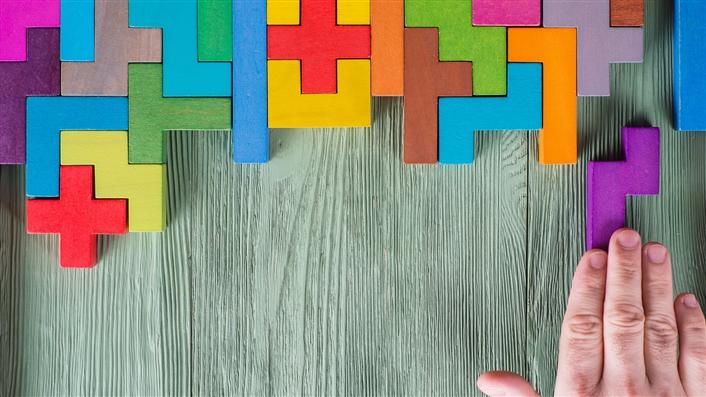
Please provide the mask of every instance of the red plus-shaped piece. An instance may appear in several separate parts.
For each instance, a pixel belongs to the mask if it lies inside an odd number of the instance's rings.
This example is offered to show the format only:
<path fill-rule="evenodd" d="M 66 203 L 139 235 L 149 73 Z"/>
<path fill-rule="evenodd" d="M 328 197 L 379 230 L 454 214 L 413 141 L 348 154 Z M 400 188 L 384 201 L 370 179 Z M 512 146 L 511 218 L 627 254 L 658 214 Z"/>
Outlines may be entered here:
<path fill-rule="evenodd" d="M 93 267 L 96 263 L 96 234 L 123 234 L 127 232 L 127 211 L 126 200 L 94 200 L 93 181 L 93 168 L 89 166 L 62 166 L 60 170 L 60 199 L 31 199 L 27 201 L 27 233 L 45 233 L 60 234 L 60 245 L 61 267 Z"/>
<path fill-rule="evenodd" d="M 337 59 L 363 59 L 370 58 L 370 26 L 337 25 L 336 0 L 301 0 L 301 8 L 300 25 L 292 26 L 268 26 L 268 59 L 279 60 L 301 60 L 301 67 L 302 93 L 306 94 L 327 93 L 337 93 Z"/>

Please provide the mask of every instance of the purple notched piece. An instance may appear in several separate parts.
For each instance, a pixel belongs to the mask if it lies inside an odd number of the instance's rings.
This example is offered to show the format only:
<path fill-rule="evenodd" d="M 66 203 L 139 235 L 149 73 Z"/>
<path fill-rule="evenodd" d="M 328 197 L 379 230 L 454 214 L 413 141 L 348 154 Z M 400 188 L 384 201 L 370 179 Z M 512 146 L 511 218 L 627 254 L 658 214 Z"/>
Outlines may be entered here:
<path fill-rule="evenodd" d="M 610 63 L 638 63 L 643 61 L 643 28 L 610 27 L 610 0 L 544 0 L 543 15 L 543 27 L 577 27 L 578 75 L 578 96 L 610 96 Z"/>
<path fill-rule="evenodd" d="M 26 96 L 60 96 L 59 28 L 33 28 L 27 30 L 27 62 L 0 61 L 0 164 L 25 164 L 25 152 Z"/>
<path fill-rule="evenodd" d="M 660 193 L 660 132 L 658 128 L 631 128 L 625 127 L 623 131 L 623 148 L 625 157 L 625 161 L 605 162 L 589 162 L 587 176 L 587 249 L 599 248 L 606 249 L 613 232 L 623 227 L 625 222 L 626 196 L 631 195 L 655 195 Z"/>

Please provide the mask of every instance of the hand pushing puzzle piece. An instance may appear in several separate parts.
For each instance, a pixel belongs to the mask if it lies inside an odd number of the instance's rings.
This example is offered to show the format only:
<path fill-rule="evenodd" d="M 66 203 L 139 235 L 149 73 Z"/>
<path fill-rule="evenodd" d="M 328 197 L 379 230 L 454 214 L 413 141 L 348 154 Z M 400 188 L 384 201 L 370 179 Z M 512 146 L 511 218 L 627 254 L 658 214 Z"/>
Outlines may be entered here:
<path fill-rule="evenodd" d="M 0 0 L 0 62 L 5 61 L 25 61 L 27 44 L 26 41 L 27 34 L 26 30 L 30 28 L 49 27 L 59 27 L 60 21 L 60 0 Z"/>
<path fill-rule="evenodd" d="M 0 164 L 24 164 L 26 147 L 26 97 L 36 95 L 56 96 L 60 94 L 59 28 L 43 29 L 32 28 L 27 31 L 28 36 L 27 57 L 27 62 L 0 62 L 0 119 Z"/>
<path fill-rule="evenodd" d="M 675 127 L 681 131 L 706 131 L 706 24 L 703 19 L 706 14 L 706 0 L 675 0 L 674 59 L 674 103 Z"/>
<path fill-rule="evenodd" d="M 626 196 L 631 195 L 657 195 L 660 191 L 660 132 L 658 128 L 624 128 L 622 132 L 623 136 L 623 148 L 625 160 L 610 162 L 589 162 L 587 174 L 587 209 L 586 220 L 588 249 L 598 248 L 607 249 L 610 238 L 613 232 L 623 227 L 625 222 Z"/>
<path fill-rule="evenodd" d="M 473 95 L 506 95 L 507 75 L 506 68 L 507 58 L 506 29 L 501 27 L 473 27 L 472 22 L 472 0 L 405 0 L 405 27 L 412 27 L 439 28 L 439 61 L 467 61 L 473 63 Z"/>
<path fill-rule="evenodd" d="M 276 25 L 268 26 L 268 60 L 301 60 L 301 94 L 333 94 L 337 92 L 337 60 L 342 59 L 370 59 L 370 27 L 366 25 L 356 26 L 338 24 L 336 0 L 301 0 L 300 24 L 292 26 Z"/>
<path fill-rule="evenodd" d="M 476 131 L 487 130 L 501 130 L 505 131 L 514 130 L 538 130 L 542 128 L 542 64 L 516 64 L 510 63 L 508 67 L 508 93 L 506 97 L 477 97 L 439 98 L 439 159 L 442 164 L 471 164 L 474 159 L 474 135 Z"/>
<path fill-rule="evenodd" d="M 541 0 L 472 0 L 473 18 L 473 24 L 477 26 L 539 26 L 541 22 Z"/>
<path fill-rule="evenodd" d="M 543 19 L 544 27 L 571 27 L 577 29 L 578 45 L 578 96 L 610 96 L 610 64 L 615 63 L 638 63 L 643 61 L 643 28 L 615 28 L 610 26 L 610 0 L 544 0 Z"/>
<path fill-rule="evenodd" d="M 95 197 L 101 199 L 127 199 L 128 209 L 128 228 L 130 232 L 162 232 L 166 226 L 166 166 L 159 164 L 132 165 L 128 163 L 128 131 L 61 131 L 61 165 L 93 165 L 95 177 Z"/>
<path fill-rule="evenodd" d="M 96 235 L 123 234 L 127 232 L 127 213 L 125 200 L 95 200 L 93 194 L 93 169 L 89 166 L 85 167 L 61 167 L 61 193 L 59 199 L 29 199 L 26 206 L 27 218 L 27 232 L 33 234 L 60 234 L 60 262 L 62 267 L 71 267 L 84 268 L 96 266 Z"/>

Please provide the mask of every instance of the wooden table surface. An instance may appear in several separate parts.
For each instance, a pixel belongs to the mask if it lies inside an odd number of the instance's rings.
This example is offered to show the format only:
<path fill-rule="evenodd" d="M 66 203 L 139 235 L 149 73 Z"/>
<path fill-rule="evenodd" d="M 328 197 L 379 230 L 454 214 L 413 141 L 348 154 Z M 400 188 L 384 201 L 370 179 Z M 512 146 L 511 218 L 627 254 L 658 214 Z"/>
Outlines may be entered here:
<path fill-rule="evenodd" d="M 613 97 L 580 99 L 580 163 L 575 166 L 539 166 L 536 133 L 478 133 L 476 164 L 468 167 L 404 166 L 401 161 L 402 102 L 398 99 L 375 100 L 373 129 L 273 131 L 273 159 L 266 167 L 232 165 L 228 132 L 171 133 L 169 165 L 169 229 L 163 234 L 137 234 L 99 239 L 100 264 L 93 270 L 63 270 L 58 267 L 58 237 L 25 235 L 22 167 L 0 166 L 0 395 L 475 395 L 474 379 L 483 370 L 501 368 L 526 374 L 544 395 L 552 394 L 559 329 L 572 274 L 584 246 L 585 174 L 587 160 L 620 158 L 620 128 L 625 125 L 653 125 L 662 128 L 662 195 L 628 199 L 628 223 L 650 239 L 664 241 L 673 250 L 677 291 L 689 290 L 706 299 L 706 135 L 677 133 L 671 127 L 671 52 L 672 6 L 668 0 L 647 0 L 646 63 L 613 67 Z"/>

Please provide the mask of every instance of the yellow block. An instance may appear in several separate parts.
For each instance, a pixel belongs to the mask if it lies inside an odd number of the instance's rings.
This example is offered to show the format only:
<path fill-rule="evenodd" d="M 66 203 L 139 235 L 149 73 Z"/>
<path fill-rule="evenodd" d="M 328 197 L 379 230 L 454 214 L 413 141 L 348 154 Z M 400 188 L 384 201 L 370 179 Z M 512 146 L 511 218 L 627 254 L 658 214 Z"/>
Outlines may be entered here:
<path fill-rule="evenodd" d="M 166 228 L 166 166 L 159 164 L 148 164 L 132 165 L 128 163 L 128 131 L 62 131 L 61 136 L 61 165 L 94 165 L 95 190 L 96 198 L 107 199 L 128 199 L 128 226 L 130 232 L 160 232 Z"/>
<path fill-rule="evenodd" d="M 267 25 L 296 25 L 300 24 L 300 0 L 267 0 Z M 370 0 L 338 0 L 337 7 L 337 23 L 341 25 L 370 25 Z M 320 0 L 323 1 L 333 1 L 331 0 Z"/>
<path fill-rule="evenodd" d="M 299 25 L 299 20 L 300 6 L 299 0 L 267 0 L 267 25 Z"/>
<path fill-rule="evenodd" d="M 337 60 L 338 80 L 338 92 L 334 94 L 301 94 L 300 63 L 295 60 L 274 60 L 268 62 L 268 119 L 270 128 L 309 128 L 332 127 L 369 127 L 371 123 L 370 68 L 370 60 Z"/>
<path fill-rule="evenodd" d="M 370 25 L 370 11 L 371 7 L 370 0 L 338 0 L 337 15 L 338 24 L 343 25 Z"/>

